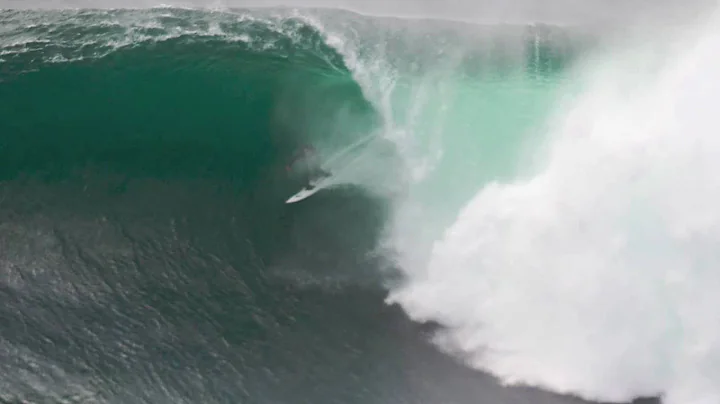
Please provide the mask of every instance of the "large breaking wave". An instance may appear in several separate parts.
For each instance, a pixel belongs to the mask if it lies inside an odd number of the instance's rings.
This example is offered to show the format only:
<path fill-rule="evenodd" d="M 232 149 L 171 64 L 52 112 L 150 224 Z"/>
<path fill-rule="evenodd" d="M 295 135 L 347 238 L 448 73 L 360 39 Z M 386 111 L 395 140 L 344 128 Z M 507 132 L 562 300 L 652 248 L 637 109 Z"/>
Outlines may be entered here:
<path fill-rule="evenodd" d="M 591 399 L 619 401 L 659 394 L 670 403 L 716 403 L 720 343 L 717 336 L 715 221 L 713 86 L 717 85 L 717 38 L 712 28 L 684 33 L 682 43 L 659 47 L 661 35 L 641 44 L 613 43 L 598 50 L 596 40 L 572 29 L 538 25 L 484 25 L 368 17 L 340 11 L 287 9 L 208 11 L 161 8 L 138 11 L 1 12 L 0 17 L 0 147 L 3 215 L 3 295 L 8 301 L 1 314 L 37 334 L 29 343 L 18 329 L 3 337 L 5 400 L 112 396 L 118 399 L 220 399 L 225 388 L 207 384 L 207 377 L 239 377 L 249 398 L 259 389 L 283 403 L 294 396 L 290 387 L 269 393 L 280 376 L 263 375 L 262 338 L 278 341 L 294 305 L 328 316 L 304 290 L 309 284 L 355 297 L 358 284 L 378 292 L 380 283 L 412 318 L 441 325 L 435 342 L 469 365 L 492 373 L 507 383 L 527 384 Z M 301 183 L 301 174 L 284 170 L 290 155 L 308 143 L 316 146 L 340 183 L 293 207 L 282 203 Z M 317 328 L 342 339 L 350 318 Z M 58 331 L 55 314 L 80 331 Z M 167 383 L 174 368 L 186 366 L 178 384 Z M 173 357 L 153 365 L 136 358 L 156 358 Z M 242 324 L 242 332 L 226 328 L 225 321 Z M 109 349 L 109 338 L 123 342 Z"/>

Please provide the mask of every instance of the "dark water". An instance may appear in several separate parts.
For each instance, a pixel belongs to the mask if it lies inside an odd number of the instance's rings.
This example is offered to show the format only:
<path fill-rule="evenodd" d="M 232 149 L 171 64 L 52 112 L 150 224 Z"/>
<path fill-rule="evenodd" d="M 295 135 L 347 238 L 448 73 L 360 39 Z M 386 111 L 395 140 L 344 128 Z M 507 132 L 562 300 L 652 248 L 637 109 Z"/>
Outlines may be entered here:
<path fill-rule="evenodd" d="M 399 308 L 383 303 L 392 266 L 375 250 L 389 212 L 387 202 L 351 185 L 325 191 L 302 203 L 287 206 L 283 201 L 301 185 L 303 173 L 284 169 L 292 153 L 305 144 L 339 147 L 376 131 L 382 124 L 379 111 L 367 100 L 345 60 L 312 25 L 295 18 L 264 20 L 243 17 L 251 12 L 229 14 L 170 9 L 150 12 L 112 12 L 86 11 L 38 13 L 0 12 L 0 266 L 0 402 L 15 403 L 569 403 L 577 400 L 531 389 L 501 387 L 488 375 L 474 372 L 437 351 L 428 341 L 432 327 L 411 323 Z"/>

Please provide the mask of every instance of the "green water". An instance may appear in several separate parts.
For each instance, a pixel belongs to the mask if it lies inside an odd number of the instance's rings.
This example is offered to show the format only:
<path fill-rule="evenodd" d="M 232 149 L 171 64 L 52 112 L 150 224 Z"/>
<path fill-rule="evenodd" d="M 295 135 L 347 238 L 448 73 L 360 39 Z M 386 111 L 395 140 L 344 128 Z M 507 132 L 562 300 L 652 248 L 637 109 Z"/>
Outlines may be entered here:
<path fill-rule="evenodd" d="M 241 41 L 187 35 L 165 40 L 151 39 L 119 48 L 100 58 L 89 57 L 70 63 L 49 63 L 38 69 L 20 69 L 35 62 L 37 55 L 22 53 L 10 56 L 10 73 L 5 75 L 0 96 L 2 145 L 0 178 L 11 179 L 20 176 L 38 176 L 50 181 L 89 168 L 128 178 L 211 178 L 231 181 L 239 187 L 249 186 L 278 168 L 299 146 L 335 136 L 341 137 L 367 131 L 373 124 L 374 109 L 365 101 L 339 55 L 321 42 L 318 33 L 301 27 L 297 35 L 303 35 L 299 45 L 261 25 L 235 28 L 240 31 L 246 30 L 272 45 L 271 51 L 260 51 Z M 72 27 L 61 27 L 72 41 L 76 40 Z M 91 35 L 102 36 L 104 28 L 98 27 Z"/>

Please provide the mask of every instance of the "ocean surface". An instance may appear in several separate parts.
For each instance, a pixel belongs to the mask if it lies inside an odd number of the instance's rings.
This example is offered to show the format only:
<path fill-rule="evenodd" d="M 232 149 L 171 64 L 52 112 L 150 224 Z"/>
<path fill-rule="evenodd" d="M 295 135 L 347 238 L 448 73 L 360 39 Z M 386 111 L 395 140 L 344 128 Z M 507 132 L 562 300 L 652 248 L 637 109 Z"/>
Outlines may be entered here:
<path fill-rule="evenodd" d="M 590 402 L 720 404 L 720 176 L 720 140 L 715 107 L 720 99 L 720 32 L 711 13 L 693 25 L 599 36 L 577 27 L 540 24 L 473 24 L 438 20 L 373 17 L 342 10 L 282 8 L 209 10 L 164 7 L 134 10 L 0 10 L 0 403 L 149 403 L 576 404 Z M 334 174 L 328 186 L 300 203 L 284 204 L 304 183 L 310 161 L 292 159 L 308 145 L 317 149 L 316 163 Z"/>

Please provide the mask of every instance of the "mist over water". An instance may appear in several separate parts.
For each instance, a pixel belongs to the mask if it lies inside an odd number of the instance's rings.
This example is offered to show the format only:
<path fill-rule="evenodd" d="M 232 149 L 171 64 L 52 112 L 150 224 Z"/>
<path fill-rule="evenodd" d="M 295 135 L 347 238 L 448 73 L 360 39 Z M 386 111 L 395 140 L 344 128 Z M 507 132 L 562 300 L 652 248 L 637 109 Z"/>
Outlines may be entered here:
<path fill-rule="evenodd" d="M 394 292 L 389 301 L 398 302 L 417 320 L 438 322 L 448 327 L 437 335 L 438 344 L 510 384 L 528 384 L 599 400 L 624 401 L 638 396 L 661 395 L 667 403 L 712 403 L 720 401 L 720 335 L 717 291 L 720 286 L 720 257 L 717 253 L 720 185 L 716 177 L 718 156 L 717 118 L 711 106 L 720 90 L 717 21 L 716 16 L 684 31 L 674 41 L 631 43 L 627 48 L 617 47 L 578 65 L 569 98 L 558 104 L 541 147 L 530 168 L 512 181 L 494 180 L 482 185 L 434 243 L 428 260 L 407 268 L 408 283 Z"/>
<path fill-rule="evenodd" d="M 639 23 L 691 21 L 714 4 L 713 0 L 688 0 L 680 2 L 673 0 L 591 0 L 580 1 L 560 0 L 516 0 L 511 3 L 495 0 L 447 0 L 440 2 L 432 0 L 406 0 L 400 1 L 370 0 L 160 0 L 28 0 L 1 0 L 0 8 L 30 9 L 35 8 L 67 9 L 72 8 L 146 8 L 164 6 L 223 9 L 238 7 L 315 7 L 349 10 L 371 15 L 419 18 L 437 18 L 494 24 L 511 23 L 531 23 L 538 22 L 568 25 L 611 27 L 634 25 Z"/>

